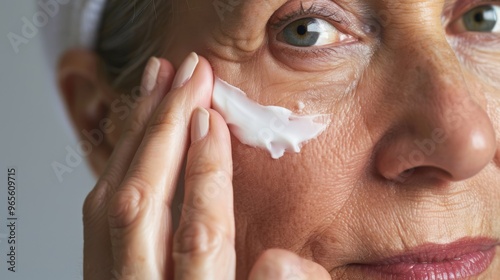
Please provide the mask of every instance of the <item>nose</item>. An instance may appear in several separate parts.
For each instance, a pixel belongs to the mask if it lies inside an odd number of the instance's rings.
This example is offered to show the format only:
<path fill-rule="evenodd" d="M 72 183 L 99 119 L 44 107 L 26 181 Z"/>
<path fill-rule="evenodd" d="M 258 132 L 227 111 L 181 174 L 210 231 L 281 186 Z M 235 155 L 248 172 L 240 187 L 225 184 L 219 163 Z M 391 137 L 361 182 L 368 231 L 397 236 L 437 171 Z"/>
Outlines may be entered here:
<path fill-rule="evenodd" d="M 376 152 L 375 163 L 377 171 L 386 179 L 402 183 L 425 177 L 445 181 L 460 181 L 475 176 L 492 160 L 496 150 L 495 133 L 489 116 L 479 103 L 481 93 L 469 90 L 467 79 L 460 63 L 450 46 L 442 40 L 426 40 L 426 44 L 420 40 L 418 49 L 414 46 L 401 48 L 392 54 L 396 67 L 392 67 L 393 82 L 389 96 L 394 99 L 388 103 L 398 107 L 381 139 Z"/>

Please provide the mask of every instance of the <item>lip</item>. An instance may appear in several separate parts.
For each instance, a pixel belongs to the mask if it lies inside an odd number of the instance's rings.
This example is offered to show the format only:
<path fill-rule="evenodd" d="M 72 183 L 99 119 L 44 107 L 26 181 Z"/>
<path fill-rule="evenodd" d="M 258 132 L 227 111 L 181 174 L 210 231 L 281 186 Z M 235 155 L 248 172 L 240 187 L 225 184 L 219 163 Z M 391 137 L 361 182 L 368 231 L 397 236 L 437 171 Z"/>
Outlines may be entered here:
<path fill-rule="evenodd" d="M 499 240 L 484 238 L 463 238 L 450 244 L 424 244 L 404 253 L 371 263 L 354 264 L 359 266 L 365 273 L 372 277 L 377 277 L 382 279 L 401 280 L 445 279 L 465 279 L 470 277 L 479 275 L 487 269 L 492 262 L 496 252 L 496 246 L 500 245 Z"/>

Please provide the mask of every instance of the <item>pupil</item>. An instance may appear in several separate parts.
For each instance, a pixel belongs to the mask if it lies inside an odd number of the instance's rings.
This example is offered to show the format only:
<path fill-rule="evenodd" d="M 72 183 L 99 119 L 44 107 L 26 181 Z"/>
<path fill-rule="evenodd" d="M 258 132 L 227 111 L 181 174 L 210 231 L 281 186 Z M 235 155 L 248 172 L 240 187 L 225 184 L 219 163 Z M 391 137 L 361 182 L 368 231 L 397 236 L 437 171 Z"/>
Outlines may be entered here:
<path fill-rule="evenodd" d="M 483 14 L 481 13 L 476 13 L 474 16 L 474 20 L 479 23 L 483 22 L 484 20 Z"/>
<path fill-rule="evenodd" d="M 297 33 L 302 36 L 303 35 L 305 35 L 307 31 L 307 27 L 304 25 L 299 25 L 297 28 Z"/>

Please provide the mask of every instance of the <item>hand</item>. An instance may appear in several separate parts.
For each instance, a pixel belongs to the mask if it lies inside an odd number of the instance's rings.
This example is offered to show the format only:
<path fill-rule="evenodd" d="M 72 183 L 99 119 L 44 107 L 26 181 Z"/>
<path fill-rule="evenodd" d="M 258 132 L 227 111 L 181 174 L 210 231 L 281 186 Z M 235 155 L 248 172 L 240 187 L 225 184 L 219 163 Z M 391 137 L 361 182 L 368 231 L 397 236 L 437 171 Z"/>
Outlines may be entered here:
<path fill-rule="evenodd" d="M 83 209 L 84 237 L 84 279 L 190 279 L 235 279 L 236 258 L 234 245 L 235 233 L 233 205 L 231 144 L 227 125 L 218 113 L 210 109 L 213 86 L 213 75 L 209 62 L 193 53 L 186 58 L 176 75 L 171 63 L 163 59 L 151 59 L 143 78 L 143 93 L 129 118 L 105 170 L 85 201 Z M 290 276 L 303 277 L 294 279 L 330 279 L 328 273 L 319 265 L 284 250 L 274 249 L 265 252 L 257 261 L 250 274 L 250 279 L 285 279 Z M 172 226 L 172 201 L 179 175 L 187 152 L 184 204 L 178 230 L 174 234 Z"/>

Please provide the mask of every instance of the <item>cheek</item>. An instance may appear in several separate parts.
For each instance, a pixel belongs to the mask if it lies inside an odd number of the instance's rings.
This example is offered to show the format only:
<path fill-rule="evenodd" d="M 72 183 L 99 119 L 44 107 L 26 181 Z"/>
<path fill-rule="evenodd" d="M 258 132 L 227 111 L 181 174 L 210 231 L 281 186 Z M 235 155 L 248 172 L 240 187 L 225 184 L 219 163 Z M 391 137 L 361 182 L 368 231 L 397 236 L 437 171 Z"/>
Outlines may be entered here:
<path fill-rule="evenodd" d="M 267 151 L 250 147 L 240 143 L 233 135 L 232 144 L 233 153 L 235 209 L 237 220 L 259 225 L 259 231 L 265 231 L 269 228 L 269 234 L 259 234 L 266 237 L 266 242 L 285 242 L 273 238 L 289 234 L 288 239 L 296 239 L 317 228 L 325 226 L 325 217 L 334 217 L 346 202 L 359 177 L 364 175 L 364 165 L 369 156 L 371 144 L 356 97 L 353 93 L 357 86 L 349 84 L 357 80 L 354 68 L 345 69 L 340 76 L 337 72 L 315 73 L 287 72 L 274 65 L 272 61 L 261 58 L 258 62 L 234 63 L 211 57 L 210 60 L 217 76 L 244 90 L 250 98 L 264 105 L 284 106 L 298 114 L 327 114 L 330 124 L 319 137 L 304 144 L 299 154 L 287 152 L 281 159 L 273 160 Z M 276 233 L 276 223 L 282 224 L 284 228 L 293 228 L 293 230 Z"/>
<path fill-rule="evenodd" d="M 236 220 L 238 229 L 247 228 L 246 240 L 251 239 L 254 243 L 248 244 L 262 244 L 266 248 L 280 245 L 291 250 L 298 250 L 314 238 L 316 233 L 327 227 L 337 218 L 344 219 L 338 216 L 342 209 L 346 207 L 351 208 L 352 194 L 357 184 L 357 178 L 363 175 L 364 163 L 368 154 L 369 146 L 365 140 L 366 131 L 352 131 L 352 123 L 358 121 L 353 113 L 353 119 L 337 117 L 332 122 L 329 128 L 322 135 L 303 146 L 300 154 L 287 153 L 278 160 L 273 160 L 266 151 L 246 146 L 234 138 L 232 142 L 234 173 L 234 191 Z M 338 108 L 339 115 L 345 110 Z M 358 138 L 356 142 L 351 140 Z"/>
<path fill-rule="evenodd" d="M 500 39 L 496 38 L 496 39 L 479 44 L 482 40 L 471 35 L 469 39 L 465 38 L 451 40 L 451 43 L 455 50 L 462 64 L 468 70 L 475 75 L 475 77 L 484 83 L 496 89 L 496 97 L 500 99 L 500 79 L 498 75 L 498 70 L 500 67 Z"/>
<path fill-rule="evenodd" d="M 330 226 L 334 219 L 347 219 L 350 214 L 341 209 L 352 209 L 356 197 L 351 195 L 365 173 L 366 163 L 369 159 L 372 145 L 360 107 L 359 97 L 355 94 L 357 82 L 362 69 L 349 64 L 341 67 L 335 71 L 313 72 L 286 71 L 264 52 L 261 56 L 250 62 L 229 62 L 213 56 L 209 58 L 217 76 L 244 90 L 250 98 L 264 105 L 284 106 L 298 114 L 328 114 L 330 121 L 328 128 L 317 138 L 306 143 L 299 154 L 287 153 L 280 159 L 274 161 L 267 151 L 250 147 L 241 143 L 233 136 L 232 141 L 234 176 L 234 203 L 238 236 L 240 246 L 253 245 L 245 250 L 257 252 L 263 248 L 276 247 L 286 248 L 296 251 L 300 250 L 323 229 Z M 346 230 L 339 228 L 333 229 L 339 233 Z"/>

